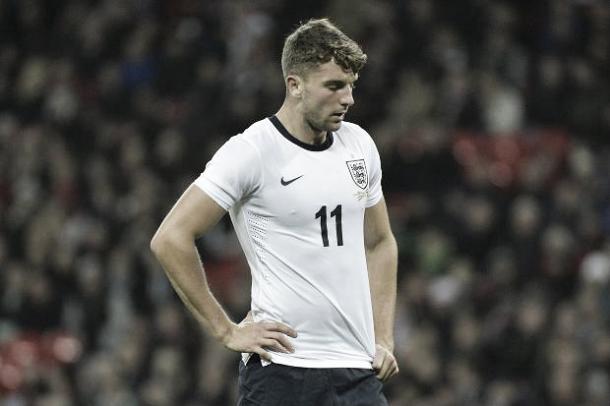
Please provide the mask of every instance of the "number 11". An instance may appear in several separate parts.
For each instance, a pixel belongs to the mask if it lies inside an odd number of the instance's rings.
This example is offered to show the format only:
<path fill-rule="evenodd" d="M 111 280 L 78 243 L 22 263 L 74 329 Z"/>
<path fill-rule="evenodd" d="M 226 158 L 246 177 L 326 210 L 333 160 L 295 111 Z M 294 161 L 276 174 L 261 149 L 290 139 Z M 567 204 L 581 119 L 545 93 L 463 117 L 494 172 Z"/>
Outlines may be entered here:
<path fill-rule="evenodd" d="M 329 243 L 327 221 L 327 208 L 324 204 L 320 209 L 315 215 L 315 219 L 320 218 L 321 234 L 323 245 L 324 247 L 328 247 Z M 338 205 L 334 210 L 330 212 L 331 217 L 335 217 L 336 228 L 337 244 L 339 246 L 343 246 L 342 227 L 342 206 Z"/>

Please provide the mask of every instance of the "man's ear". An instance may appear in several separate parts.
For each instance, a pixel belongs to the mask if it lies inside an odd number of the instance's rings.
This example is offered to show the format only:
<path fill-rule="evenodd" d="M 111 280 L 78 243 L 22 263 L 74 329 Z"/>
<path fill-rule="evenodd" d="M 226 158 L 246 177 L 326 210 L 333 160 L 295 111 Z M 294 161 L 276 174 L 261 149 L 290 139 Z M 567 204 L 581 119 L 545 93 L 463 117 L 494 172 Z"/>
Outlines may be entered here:
<path fill-rule="evenodd" d="M 304 83 L 301 77 L 296 75 L 288 75 L 285 80 L 286 80 L 286 87 L 288 92 L 292 97 L 299 98 L 302 96 Z"/>

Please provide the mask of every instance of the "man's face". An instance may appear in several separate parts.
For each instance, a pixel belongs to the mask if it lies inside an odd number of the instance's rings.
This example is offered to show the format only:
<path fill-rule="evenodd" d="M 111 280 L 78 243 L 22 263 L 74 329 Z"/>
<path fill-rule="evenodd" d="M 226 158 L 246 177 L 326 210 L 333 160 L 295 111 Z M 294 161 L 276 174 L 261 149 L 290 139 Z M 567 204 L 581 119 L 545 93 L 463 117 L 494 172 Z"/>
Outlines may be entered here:
<path fill-rule="evenodd" d="M 307 124 L 316 131 L 335 131 L 339 129 L 349 107 L 355 103 L 352 94 L 354 83 L 357 79 L 357 74 L 344 70 L 332 60 L 310 71 L 304 79 L 303 84 L 302 104 L 301 104 L 303 116 Z"/>

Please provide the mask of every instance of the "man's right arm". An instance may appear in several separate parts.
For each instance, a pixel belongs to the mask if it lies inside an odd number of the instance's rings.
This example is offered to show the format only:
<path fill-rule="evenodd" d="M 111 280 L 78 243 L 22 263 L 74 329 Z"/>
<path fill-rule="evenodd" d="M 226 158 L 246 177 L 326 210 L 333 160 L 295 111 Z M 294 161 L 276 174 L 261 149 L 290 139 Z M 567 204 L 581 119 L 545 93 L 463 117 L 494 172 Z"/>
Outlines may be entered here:
<path fill-rule="evenodd" d="M 253 322 L 248 319 L 239 324 L 232 322 L 210 290 L 205 275 L 204 270 L 195 245 L 195 239 L 213 227 L 225 213 L 225 210 L 197 186 L 191 185 L 180 198 L 164 219 L 151 241 L 151 249 L 161 265 L 178 295 L 197 320 L 205 327 L 208 332 L 233 351 L 258 353 L 264 359 L 270 360 L 270 355 L 264 348 L 268 348 L 283 352 L 288 352 L 294 350 L 286 336 L 296 337 L 296 332 L 286 325 L 274 322 Z"/>

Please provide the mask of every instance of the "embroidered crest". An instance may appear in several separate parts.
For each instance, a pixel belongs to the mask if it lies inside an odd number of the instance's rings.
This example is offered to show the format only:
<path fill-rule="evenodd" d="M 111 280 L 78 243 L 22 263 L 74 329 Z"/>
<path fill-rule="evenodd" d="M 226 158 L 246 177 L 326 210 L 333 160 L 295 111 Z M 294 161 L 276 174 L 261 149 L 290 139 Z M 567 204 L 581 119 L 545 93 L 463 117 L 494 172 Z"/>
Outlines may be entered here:
<path fill-rule="evenodd" d="M 349 171 L 349 172 L 353 180 L 357 186 L 364 190 L 368 187 L 368 174 L 365 163 L 364 159 L 358 159 L 356 160 L 345 161 Z"/>

